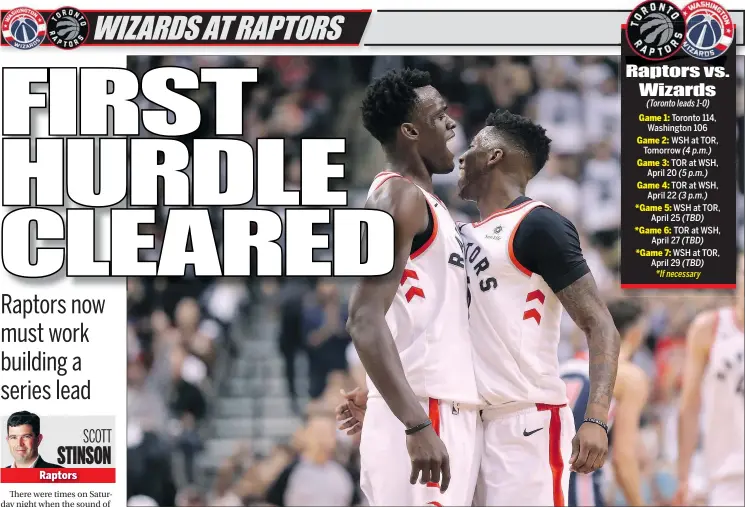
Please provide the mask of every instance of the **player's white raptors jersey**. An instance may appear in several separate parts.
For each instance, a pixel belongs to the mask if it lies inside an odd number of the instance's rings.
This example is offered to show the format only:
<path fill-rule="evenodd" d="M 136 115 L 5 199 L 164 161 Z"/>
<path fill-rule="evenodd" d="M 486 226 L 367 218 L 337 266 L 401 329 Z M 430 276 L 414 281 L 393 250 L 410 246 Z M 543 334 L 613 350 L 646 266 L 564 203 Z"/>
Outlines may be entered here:
<path fill-rule="evenodd" d="M 744 398 L 744 380 L 743 355 L 745 347 L 745 336 L 742 329 L 737 327 L 732 308 L 719 309 L 715 338 L 709 356 L 709 360 L 702 387 L 701 395 L 703 412 L 703 449 L 710 481 L 715 481 L 745 474 L 745 457 L 744 442 L 745 430 L 744 417 L 745 413 Z"/>
<path fill-rule="evenodd" d="M 513 253 L 513 241 L 520 223 L 528 213 L 537 207 L 546 205 L 537 201 L 529 201 L 496 213 L 482 221 L 461 226 L 461 232 L 466 250 L 466 263 L 470 295 L 470 327 L 474 350 L 474 362 L 479 393 L 490 404 L 497 405 L 510 402 L 523 402 L 559 405 L 566 403 L 566 388 L 559 375 L 557 351 L 560 335 L 560 321 L 563 307 L 543 278 L 520 265 Z"/>
<path fill-rule="evenodd" d="M 386 319 L 398 349 L 407 379 L 415 394 L 422 397 L 471 404 L 480 404 L 476 387 L 468 322 L 466 277 L 463 262 L 463 251 L 456 225 L 445 206 L 434 195 L 419 187 L 427 200 L 433 220 L 432 232 L 429 240 L 408 259 L 398 290 L 386 315 Z M 401 177 L 398 173 L 384 172 L 376 175 L 367 197 L 391 179 Z M 370 396 L 380 396 L 368 377 Z"/>

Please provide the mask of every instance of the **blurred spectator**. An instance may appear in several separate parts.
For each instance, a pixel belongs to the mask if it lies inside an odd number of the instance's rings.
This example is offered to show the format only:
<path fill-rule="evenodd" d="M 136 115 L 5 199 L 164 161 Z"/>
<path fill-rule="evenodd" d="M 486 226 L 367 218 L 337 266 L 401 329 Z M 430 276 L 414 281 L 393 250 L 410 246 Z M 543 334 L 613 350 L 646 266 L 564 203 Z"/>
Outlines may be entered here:
<path fill-rule="evenodd" d="M 339 289 L 335 283 L 328 279 L 318 281 L 315 292 L 306 299 L 302 316 L 304 344 L 308 352 L 310 382 L 309 393 L 311 398 L 319 398 L 326 386 L 326 381 L 329 374 L 334 371 L 346 371 L 346 348 L 351 340 L 345 329 L 347 317 L 347 306 L 340 300 Z"/>
<path fill-rule="evenodd" d="M 356 487 L 349 471 L 333 459 L 336 446 L 336 422 L 331 414 L 311 415 L 302 436 L 302 450 L 300 456 L 285 468 L 267 493 L 267 500 L 278 507 L 310 506 L 351 506 L 356 500 Z"/>

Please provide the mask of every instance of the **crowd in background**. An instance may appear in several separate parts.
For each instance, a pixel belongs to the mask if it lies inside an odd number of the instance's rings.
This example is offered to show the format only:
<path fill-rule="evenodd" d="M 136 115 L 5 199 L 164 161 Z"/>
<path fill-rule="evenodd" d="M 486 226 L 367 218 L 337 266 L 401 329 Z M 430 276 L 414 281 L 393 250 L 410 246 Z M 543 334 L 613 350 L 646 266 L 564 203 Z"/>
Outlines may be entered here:
<path fill-rule="evenodd" d="M 364 373 L 344 327 L 350 280 L 308 279 L 204 279 L 189 273 L 181 279 L 129 279 L 128 454 L 128 486 L 131 505 L 350 505 L 365 501 L 358 492 L 357 440 L 335 431 L 331 413 L 342 390 L 364 383 Z M 620 132 L 621 110 L 618 75 L 619 57 L 572 56 L 418 56 L 166 56 L 129 58 L 130 69 L 140 74 L 153 67 L 172 65 L 196 69 L 205 66 L 258 66 L 259 81 L 244 88 L 245 140 L 253 144 L 258 138 L 279 137 L 286 138 L 286 188 L 297 188 L 300 180 L 299 140 L 305 137 L 346 137 L 346 178 L 334 184 L 350 191 L 349 205 L 358 206 L 364 201 L 370 181 L 384 166 L 383 152 L 361 125 L 360 105 L 366 84 L 390 68 L 411 67 L 429 71 L 458 126 L 450 151 L 462 153 L 489 113 L 499 106 L 530 117 L 545 127 L 552 140 L 552 155 L 544 169 L 528 186 L 527 195 L 545 202 L 574 222 L 580 233 L 583 251 L 605 298 L 640 297 L 646 303 L 650 324 L 647 339 L 633 359 L 651 378 L 655 389 L 644 416 L 640 449 L 645 499 L 660 506 L 675 492 L 675 415 L 686 329 L 697 312 L 723 303 L 728 296 L 713 292 L 665 292 L 623 293 L 619 288 L 620 179 Z M 231 361 L 245 343 L 246 319 L 277 318 L 276 348 L 285 363 L 287 393 L 295 412 L 306 422 L 291 438 L 259 457 L 249 443 L 237 449 L 207 485 L 199 477 L 199 458 L 210 435 L 212 406 L 231 370 Z M 737 81 L 738 159 L 730 170 L 737 173 L 738 203 L 738 246 L 743 247 L 743 138 L 745 102 L 743 58 L 738 59 Z M 456 197 L 456 172 L 435 178 L 436 191 L 457 220 L 470 221 L 478 218 L 476 207 Z M 187 92 L 202 105 L 203 124 L 191 138 L 211 137 L 214 124 L 214 88 Z M 567 316 L 562 329 L 561 360 L 570 357 L 585 340 Z M 161 207 L 155 227 L 156 248 L 141 255 L 157 259 L 167 209 Z M 298 392 L 296 361 L 299 354 L 307 359 L 307 392 Z M 624 505 L 611 480 L 606 489 L 610 504 Z M 216 241 L 221 242 L 220 213 L 213 213 Z M 297 490 L 297 476 L 309 481 L 312 492 Z"/>

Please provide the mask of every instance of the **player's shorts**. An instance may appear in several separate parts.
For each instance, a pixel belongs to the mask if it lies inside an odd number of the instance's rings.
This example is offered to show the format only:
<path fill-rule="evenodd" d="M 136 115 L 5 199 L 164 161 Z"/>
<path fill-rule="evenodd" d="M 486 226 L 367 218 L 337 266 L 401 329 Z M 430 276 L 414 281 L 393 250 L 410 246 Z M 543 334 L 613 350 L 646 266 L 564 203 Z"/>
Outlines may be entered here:
<path fill-rule="evenodd" d="M 569 465 L 575 428 L 572 410 L 565 406 L 526 404 L 513 403 L 506 406 L 486 408 L 481 412 L 484 426 L 484 447 L 476 492 L 476 505 L 503 506 L 565 506 L 567 501 L 570 474 Z"/>
<path fill-rule="evenodd" d="M 376 397 L 368 400 L 360 444 L 361 466 L 361 488 L 371 506 L 422 506 L 426 505 L 445 506 L 471 506 L 481 458 L 481 445 L 483 441 L 482 426 L 478 407 L 467 407 L 449 402 L 434 400 L 422 401 L 423 408 L 428 411 L 434 427 L 446 446 L 450 461 L 451 481 L 447 491 L 440 493 L 438 485 L 410 484 L 411 460 L 406 445 L 405 427 L 392 413 L 383 399 Z"/>
<path fill-rule="evenodd" d="M 745 477 L 734 477 L 724 480 L 718 481 L 712 484 L 709 494 L 709 500 L 708 505 L 717 506 L 745 506 Z"/>

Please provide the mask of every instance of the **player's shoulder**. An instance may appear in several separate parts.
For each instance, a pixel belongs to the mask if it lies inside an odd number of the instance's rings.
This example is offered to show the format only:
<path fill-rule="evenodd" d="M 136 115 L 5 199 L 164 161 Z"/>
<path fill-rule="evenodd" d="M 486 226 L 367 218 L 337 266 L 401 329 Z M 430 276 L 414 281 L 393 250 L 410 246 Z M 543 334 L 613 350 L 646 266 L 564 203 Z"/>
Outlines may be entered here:
<path fill-rule="evenodd" d="M 549 205 L 541 201 L 532 200 L 527 202 L 534 204 L 523 219 L 523 223 L 538 222 L 549 224 L 560 222 L 573 225 L 571 221 Z"/>
<path fill-rule="evenodd" d="M 418 206 L 426 205 L 426 199 L 421 189 L 414 183 L 410 180 L 396 173 L 389 173 L 378 177 L 377 176 L 370 193 L 368 200 L 369 207 L 376 207 L 390 212 L 396 210 L 407 211 Z"/>
<path fill-rule="evenodd" d="M 696 348 L 709 348 L 714 341 L 719 323 L 720 313 L 720 309 L 717 308 L 703 311 L 694 318 L 689 327 L 687 337 L 690 346 Z"/>

